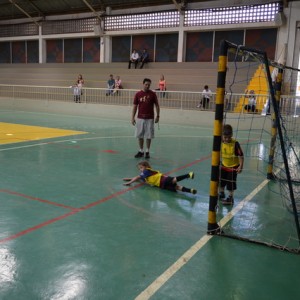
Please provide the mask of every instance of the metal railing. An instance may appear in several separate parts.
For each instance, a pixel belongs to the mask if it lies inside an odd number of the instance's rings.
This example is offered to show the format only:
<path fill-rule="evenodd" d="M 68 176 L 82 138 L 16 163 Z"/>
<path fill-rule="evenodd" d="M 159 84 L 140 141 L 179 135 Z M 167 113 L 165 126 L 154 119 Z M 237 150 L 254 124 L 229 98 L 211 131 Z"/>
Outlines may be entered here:
<path fill-rule="evenodd" d="M 83 88 L 81 93 L 75 97 L 73 87 L 39 86 L 13 85 L 6 85 L 0 84 L 0 97 L 3 98 L 24 100 L 28 99 L 31 100 L 51 102 L 60 102 L 73 103 L 77 101 L 84 104 L 102 104 L 107 105 L 132 106 L 134 96 L 137 90 L 127 89 L 123 89 L 111 95 L 107 95 L 108 93 L 107 89 L 101 88 Z M 201 110 L 214 111 L 215 107 L 215 93 L 213 93 L 209 102 L 205 109 L 201 107 L 202 92 L 172 91 L 156 91 L 161 108 L 188 110 Z M 286 115 L 300 116 L 300 96 L 288 96 L 282 95 L 280 103 L 281 112 Z M 225 98 L 225 111 L 230 112 L 245 112 L 244 107 L 249 101 L 243 94 L 227 94 Z M 256 95 L 257 99 L 257 108 L 255 112 L 264 114 L 268 112 L 268 95 Z"/>

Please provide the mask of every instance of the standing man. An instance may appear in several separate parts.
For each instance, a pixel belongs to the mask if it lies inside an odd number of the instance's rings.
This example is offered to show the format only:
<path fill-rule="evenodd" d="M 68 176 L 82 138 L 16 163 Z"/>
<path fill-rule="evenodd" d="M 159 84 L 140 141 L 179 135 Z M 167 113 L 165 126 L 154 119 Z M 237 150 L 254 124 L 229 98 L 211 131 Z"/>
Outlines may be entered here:
<path fill-rule="evenodd" d="M 150 151 L 151 141 L 154 137 L 154 122 L 158 124 L 159 120 L 160 108 L 156 94 L 150 89 L 151 84 L 151 80 L 147 78 L 143 79 L 143 89 L 135 94 L 132 113 L 132 125 L 136 126 L 136 130 L 135 135 L 138 139 L 140 148 L 138 152 L 135 156 L 137 158 L 144 157 L 144 139 L 146 139 L 146 149 L 145 158 L 150 158 Z M 156 117 L 154 121 L 154 105 L 156 109 Z M 137 120 L 134 119 L 138 110 Z"/>

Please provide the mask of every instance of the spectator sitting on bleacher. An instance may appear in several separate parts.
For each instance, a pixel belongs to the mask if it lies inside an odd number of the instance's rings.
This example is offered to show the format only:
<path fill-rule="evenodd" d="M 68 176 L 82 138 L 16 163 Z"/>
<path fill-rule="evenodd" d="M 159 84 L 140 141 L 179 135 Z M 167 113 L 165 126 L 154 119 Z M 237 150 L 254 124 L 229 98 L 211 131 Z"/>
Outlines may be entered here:
<path fill-rule="evenodd" d="M 114 89 L 113 94 L 119 94 L 119 90 L 122 89 L 123 89 L 122 83 L 122 79 L 121 81 L 120 76 L 116 76 L 115 83 L 115 85 Z"/>
<path fill-rule="evenodd" d="M 140 68 L 141 70 L 144 66 L 144 64 L 149 62 L 149 54 L 146 49 L 144 49 L 140 58 L 141 65 Z"/>
<path fill-rule="evenodd" d="M 249 104 L 245 105 L 244 109 L 248 112 L 252 112 L 252 113 L 256 112 L 256 97 L 255 92 L 254 90 L 250 90 L 248 94 L 248 92 L 246 89 L 245 98 L 248 98 L 248 103 Z"/>
<path fill-rule="evenodd" d="M 133 49 L 132 53 L 130 57 L 128 68 L 129 70 L 131 67 L 131 63 L 134 63 L 135 64 L 135 68 L 136 70 L 139 60 L 139 53 L 135 51 L 137 50 Z"/>
<path fill-rule="evenodd" d="M 115 87 L 115 78 L 114 80 L 112 73 L 109 77 L 109 80 L 107 82 L 107 87 L 108 89 L 106 93 L 106 96 L 108 96 L 112 94 Z"/>

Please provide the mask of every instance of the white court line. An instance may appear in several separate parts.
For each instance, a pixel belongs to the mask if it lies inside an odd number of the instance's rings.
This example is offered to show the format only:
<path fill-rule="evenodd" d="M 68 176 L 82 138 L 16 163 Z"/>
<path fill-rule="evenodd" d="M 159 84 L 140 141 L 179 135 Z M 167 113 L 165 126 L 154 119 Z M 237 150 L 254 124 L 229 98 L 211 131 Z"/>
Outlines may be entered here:
<path fill-rule="evenodd" d="M 80 138 L 76 138 L 64 140 L 53 141 L 49 141 L 41 143 L 32 144 L 28 145 L 24 145 L 13 147 L 6 148 L 0 149 L 0 152 L 9 150 L 13 150 L 27 148 L 52 144 L 59 143 L 69 142 L 76 141 L 95 140 L 100 139 L 113 139 L 118 138 L 116 139 L 125 138 L 132 138 L 137 139 L 132 135 L 128 136 L 115 136 L 107 137 L 109 136 L 101 137 L 92 137 Z M 180 136 L 166 135 L 164 136 L 160 136 L 156 137 L 157 139 L 160 138 L 179 138 L 177 137 L 184 138 L 211 138 L 211 136 Z M 6 145 L 8 144 L 4 144 L 2 145 Z"/>
<path fill-rule="evenodd" d="M 59 143 L 69 142 L 76 141 L 92 140 L 101 139 L 125 138 L 133 138 L 133 136 L 115 136 L 113 137 L 90 137 L 78 139 L 79 138 L 73 139 L 61 140 L 55 141 L 51 141 L 40 143 L 33 144 L 29 145 L 24 145 L 13 147 L 0 149 L 0 152 L 10 150 L 14 150 L 18 149 L 34 147 L 38 146 L 49 145 Z"/>
<path fill-rule="evenodd" d="M 191 247 L 172 265 L 154 281 L 141 293 L 134 300 L 145 300 L 149 299 L 177 272 L 210 240 L 213 236 L 209 235 L 205 235 L 199 240 Z M 219 223 L 221 227 L 231 220 L 234 216 L 236 214 L 242 209 L 243 205 L 248 202 L 261 190 L 262 190 L 269 181 L 270 180 L 266 179 L 247 196 L 234 208 L 223 218 L 221 219 Z"/>
<path fill-rule="evenodd" d="M 85 119 L 94 119 L 99 120 L 99 117 L 95 116 L 88 116 L 80 115 L 76 116 L 68 114 L 54 113 L 37 112 L 23 111 L 18 110 L 13 112 L 33 114 L 39 115 L 42 114 L 42 115 L 57 116 L 61 117 L 61 116 L 70 118 Z M 192 127 L 192 128 L 196 127 L 194 125 L 180 124 L 160 123 L 159 122 L 160 125 L 172 127 L 179 127 L 188 128 Z M 101 120 L 114 121 L 130 124 L 132 127 L 131 123 L 131 119 L 119 119 L 107 118 L 101 117 Z M 12 113 L 12 112 L 11 110 L 3 111 L 0 110 L 0 114 L 5 113 Z M 211 129 L 211 126 L 202 126 L 201 129 Z"/>

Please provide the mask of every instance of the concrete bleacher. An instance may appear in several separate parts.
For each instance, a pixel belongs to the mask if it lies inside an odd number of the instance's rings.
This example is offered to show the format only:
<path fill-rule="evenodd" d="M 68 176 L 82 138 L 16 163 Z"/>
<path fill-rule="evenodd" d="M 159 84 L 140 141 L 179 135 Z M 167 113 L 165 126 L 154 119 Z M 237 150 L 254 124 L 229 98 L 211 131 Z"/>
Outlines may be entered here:
<path fill-rule="evenodd" d="M 21 85 L 52 86 L 69 86 L 75 83 L 78 74 L 82 74 L 85 81 L 85 87 L 94 88 L 106 88 L 106 83 L 110 74 L 121 77 L 125 89 L 140 89 L 144 78 L 150 78 L 152 81 L 152 89 L 158 88 L 158 82 L 161 74 L 164 74 L 167 84 L 168 91 L 183 91 L 202 92 L 204 85 L 208 85 L 213 92 L 216 91 L 218 70 L 218 63 L 204 62 L 185 62 L 181 63 L 169 62 L 164 63 L 156 62 L 151 62 L 145 65 L 143 69 L 128 69 L 128 63 L 67 63 L 63 64 L 59 63 L 39 64 L 1 64 L 0 80 L 0 84 Z M 246 84 L 236 84 L 234 93 L 239 93 L 245 91 Z M 249 70 L 246 70 L 247 76 L 249 76 Z M 252 75 L 256 70 L 252 70 Z"/>

